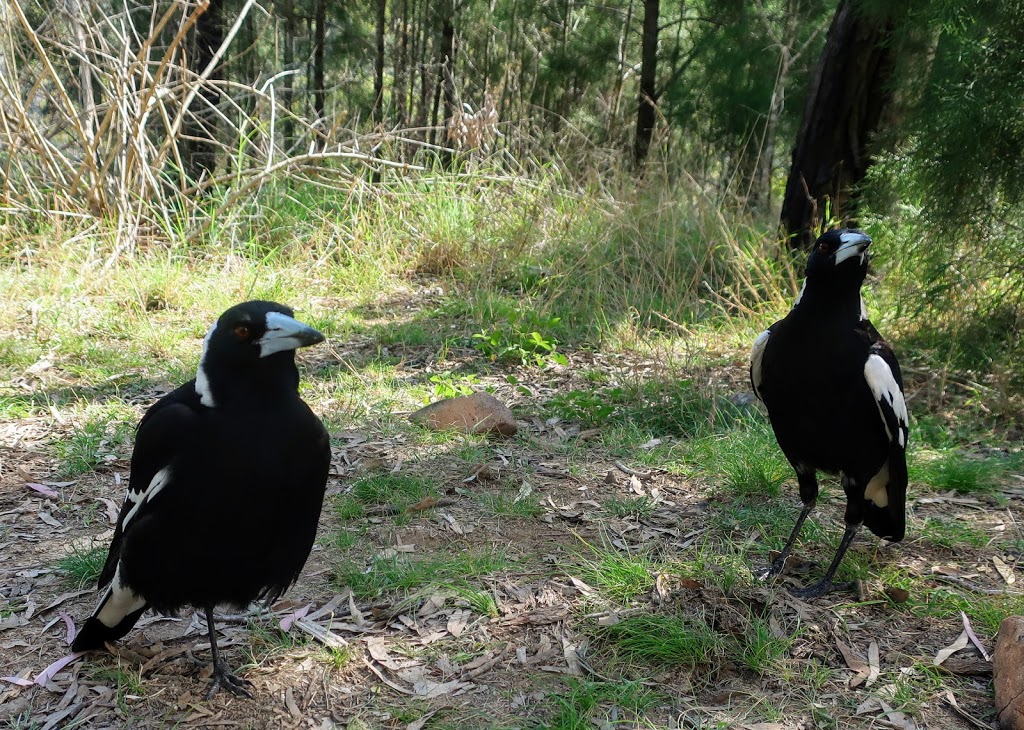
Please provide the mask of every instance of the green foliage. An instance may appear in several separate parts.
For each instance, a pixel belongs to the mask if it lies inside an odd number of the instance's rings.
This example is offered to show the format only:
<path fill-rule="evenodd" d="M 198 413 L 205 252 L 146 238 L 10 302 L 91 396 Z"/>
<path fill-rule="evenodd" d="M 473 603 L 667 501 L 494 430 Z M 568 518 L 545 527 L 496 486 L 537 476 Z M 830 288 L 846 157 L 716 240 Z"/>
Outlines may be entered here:
<path fill-rule="evenodd" d="M 561 321 L 559 317 L 544 317 L 531 310 L 514 310 L 507 313 L 508 327 L 486 328 L 472 336 L 474 348 L 493 361 L 525 365 L 529 364 L 542 367 L 550 363 L 562 365 L 566 365 L 568 361 L 562 353 L 557 352 L 558 341 L 551 333 Z"/>
<path fill-rule="evenodd" d="M 472 373 L 458 376 L 450 371 L 445 371 L 430 376 L 429 380 L 433 385 L 433 399 L 427 400 L 452 398 L 460 396 L 471 395 L 479 384 L 478 376 Z"/>
<path fill-rule="evenodd" d="M 670 379 L 648 379 L 633 384 L 601 387 L 590 391 L 575 390 L 557 394 L 548 402 L 547 409 L 565 420 L 580 422 L 586 426 L 627 425 L 643 428 L 660 435 L 695 436 L 709 429 L 734 422 L 741 412 L 724 398 L 713 398 L 701 392 L 689 378 Z"/>

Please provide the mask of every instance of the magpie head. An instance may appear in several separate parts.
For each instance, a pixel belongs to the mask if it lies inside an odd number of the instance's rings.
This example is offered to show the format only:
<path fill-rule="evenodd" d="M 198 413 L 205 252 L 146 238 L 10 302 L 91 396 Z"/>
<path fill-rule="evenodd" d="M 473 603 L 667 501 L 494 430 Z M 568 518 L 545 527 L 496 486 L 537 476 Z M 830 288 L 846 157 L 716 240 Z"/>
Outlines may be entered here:
<path fill-rule="evenodd" d="M 297 373 L 294 367 L 294 350 L 322 342 L 326 338 L 320 332 L 294 318 L 292 309 L 274 302 L 255 300 L 236 305 L 225 311 L 207 333 L 196 378 L 196 389 L 204 405 L 212 407 L 220 397 L 214 391 L 222 391 L 229 383 L 255 379 L 268 380 L 283 368 L 289 373 L 285 382 L 294 380 L 297 387 Z"/>
<path fill-rule="evenodd" d="M 872 242 L 871 238 L 861 231 L 853 229 L 838 229 L 829 231 L 819 236 L 807 261 L 807 277 L 822 277 L 845 276 L 857 277 L 858 286 L 866 275 L 868 259 L 867 251 Z"/>

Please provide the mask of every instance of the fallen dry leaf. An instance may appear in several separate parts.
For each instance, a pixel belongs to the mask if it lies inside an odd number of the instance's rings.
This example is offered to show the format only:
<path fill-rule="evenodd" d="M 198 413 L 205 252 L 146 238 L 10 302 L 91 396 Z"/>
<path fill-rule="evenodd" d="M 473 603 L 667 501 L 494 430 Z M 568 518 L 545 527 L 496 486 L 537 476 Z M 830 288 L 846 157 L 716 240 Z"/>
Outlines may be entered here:
<path fill-rule="evenodd" d="M 855 676 L 850 679 L 848 685 L 850 688 L 854 688 L 865 682 L 871 673 L 871 668 L 866 662 L 855 655 L 850 647 L 837 638 L 836 643 L 849 669 L 855 672 Z"/>
<path fill-rule="evenodd" d="M 993 556 L 992 560 L 999 574 L 1008 585 L 1013 585 L 1016 579 L 1013 569 L 1001 559 L 997 556 Z"/>
<path fill-rule="evenodd" d="M 955 653 L 965 648 L 969 645 L 970 641 L 966 630 L 964 630 L 954 642 L 948 646 L 938 651 L 933 661 L 933 665 L 938 666 Z"/>

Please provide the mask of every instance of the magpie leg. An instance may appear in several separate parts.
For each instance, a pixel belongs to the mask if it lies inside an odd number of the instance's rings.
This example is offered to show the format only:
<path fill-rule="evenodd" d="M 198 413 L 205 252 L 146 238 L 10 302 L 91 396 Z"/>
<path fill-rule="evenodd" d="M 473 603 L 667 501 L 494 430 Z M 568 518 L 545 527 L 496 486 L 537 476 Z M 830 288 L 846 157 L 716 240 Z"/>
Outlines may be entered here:
<path fill-rule="evenodd" d="M 815 505 L 815 500 L 804 503 L 803 508 L 789 537 L 781 553 L 772 564 L 761 572 L 758 577 L 762 580 L 766 580 L 771 577 L 781 573 L 784 568 L 786 561 L 795 543 L 803 524 Z"/>
<path fill-rule="evenodd" d="M 822 579 L 814 585 L 801 589 L 791 589 L 790 594 L 803 599 L 811 599 L 819 597 L 831 591 L 834 587 L 832 580 L 837 569 L 843 557 L 852 543 L 860 528 L 859 524 L 853 525 L 847 524 L 843 537 L 833 560 Z"/>
<path fill-rule="evenodd" d="M 209 636 L 214 670 L 213 680 L 205 697 L 207 701 L 212 699 L 222 687 L 234 694 L 252 699 L 252 694 L 245 689 L 245 685 L 252 686 L 252 683 L 231 673 L 229 667 L 221 660 L 216 640 L 216 633 L 213 615 L 213 605 L 206 605 L 205 613 Z"/>

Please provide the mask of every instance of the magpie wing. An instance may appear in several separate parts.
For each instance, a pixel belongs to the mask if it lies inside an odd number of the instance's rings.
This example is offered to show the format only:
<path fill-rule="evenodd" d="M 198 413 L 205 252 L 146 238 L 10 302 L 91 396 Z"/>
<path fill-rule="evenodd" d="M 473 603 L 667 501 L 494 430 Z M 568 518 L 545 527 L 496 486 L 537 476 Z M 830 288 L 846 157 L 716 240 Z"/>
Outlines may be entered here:
<path fill-rule="evenodd" d="M 192 381 L 164 396 L 149 408 L 138 425 L 131 463 L 130 481 L 124 502 L 118 516 L 114 534 L 105 564 L 98 580 L 98 587 L 103 587 L 112 580 L 119 562 L 123 535 L 138 515 L 171 480 L 169 467 L 175 452 L 194 437 L 200 404 Z"/>
<path fill-rule="evenodd" d="M 761 389 L 763 380 L 763 372 L 762 367 L 763 357 L 768 344 L 769 339 L 777 323 L 776 323 L 761 333 L 756 339 L 751 350 L 749 370 L 750 382 L 755 395 L 763 401 Z"/>
<path fill-rule="evenodd" d="M 888 460 L 889 476 L 887 487 L 888 505 L 896 524 L 902 526 L 904 522 L 903 514 L 908 480 L 906 461 L 906 451 L 909 433 L 909 417 L 903 390 L 902 374 L 895 355 L 887 343 L 879 338 L 870 347 L 864 370 L 865 378 L 874 398 L 889 441 L 889 456 Z M 901 539 L 903 530 L 901 526 L 891 539 Z"/>

